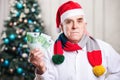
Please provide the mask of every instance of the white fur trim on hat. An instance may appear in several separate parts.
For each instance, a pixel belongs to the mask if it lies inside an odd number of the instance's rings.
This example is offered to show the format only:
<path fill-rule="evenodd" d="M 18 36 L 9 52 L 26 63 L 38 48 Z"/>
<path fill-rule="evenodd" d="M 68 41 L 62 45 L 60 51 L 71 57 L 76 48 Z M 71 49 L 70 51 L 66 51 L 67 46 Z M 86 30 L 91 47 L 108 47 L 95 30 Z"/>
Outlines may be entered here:
<path fill-rule="evenodd" d="M 73 10 L 69 10 L 65 12 L 61 15 L 61 22 L 62 24 L 64 20 L 69 17 L 80 15 L 84 15 L 84 13 L 83 9 L 71 9 Z"/>

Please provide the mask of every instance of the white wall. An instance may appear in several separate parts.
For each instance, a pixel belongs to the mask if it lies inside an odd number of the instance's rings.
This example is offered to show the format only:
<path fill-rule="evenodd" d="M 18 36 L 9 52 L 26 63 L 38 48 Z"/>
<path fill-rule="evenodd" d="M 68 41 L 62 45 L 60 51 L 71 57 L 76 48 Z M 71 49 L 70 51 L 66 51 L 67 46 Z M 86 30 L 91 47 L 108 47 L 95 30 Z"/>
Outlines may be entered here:
<path fill-rule="evenodd" d="M 86 15 L 86 17 L 88 24 L 87 28 L 90 34 L 97 38 L 101 39 L 109 43 L 120 53 L 120 41 L 119 43 L 120 37 L 120 6 L 120 0 L 75 0 L 73 1 L 77 1 L 82 5 Z M 55 20 L 57 8 L 59 7 L 59 5 L 68 0 L 38 0 L 42 10 L 43 19 L 45 24 L 45 29 L 48 34 L 52 36 L 54 40 L 57 38 L 58 34 L 56 30 L 56 25 Z M 8 7 L 9 2 L 7 2 L 12 0 L 0 0 L 0 24 L 0 28 L 4 26 L 1 25 L 3 24 L 3 20 L 5 19 L 9 9 L 8 10 L 9 5 Z M 1 32 L 2 29 L 1 29 L 0 30 L 0 34 Z"/>
<path fill-rule="evenodd" d="M 1 32 L 3 31 L 4 27 L 3 23 L 4 25 L 4 21 L 7 17 L 9 11 L 9 7 L 8 3 L 9 5 L 8 1 L 10 0 L 0 0 L 0 44 L 1 42 Z"/>

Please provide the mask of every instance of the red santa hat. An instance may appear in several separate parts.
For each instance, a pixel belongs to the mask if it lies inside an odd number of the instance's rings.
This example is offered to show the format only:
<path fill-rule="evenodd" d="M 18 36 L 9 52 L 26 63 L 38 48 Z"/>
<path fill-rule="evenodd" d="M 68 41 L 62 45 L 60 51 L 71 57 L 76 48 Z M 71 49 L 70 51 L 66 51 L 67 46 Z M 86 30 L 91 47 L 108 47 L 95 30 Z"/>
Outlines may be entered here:
<path fill-rule="evenodd" d="M 81 5 L 76 2 L 70 1 L 67 2 L 61 5 L 58 9 L 56 16 L 56 25 L 59 32 L 60 32 L 60 25 L 66 18 L 78 15 L 84 15 L 84 12 L 81 6 Z"/>

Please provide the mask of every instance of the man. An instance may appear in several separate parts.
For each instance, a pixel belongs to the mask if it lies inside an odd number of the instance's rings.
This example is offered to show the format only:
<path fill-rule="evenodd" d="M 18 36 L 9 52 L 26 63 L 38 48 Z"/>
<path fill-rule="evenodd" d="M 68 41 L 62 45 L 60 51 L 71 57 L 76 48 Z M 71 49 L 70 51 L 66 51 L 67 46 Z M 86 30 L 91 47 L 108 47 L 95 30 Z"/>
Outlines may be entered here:
<path fill-rule="evenodd" d="M 87 34 L 86 27 L 86 22 L 83 10 L 81 6 L 77 3 L 72 1 L 68 1 L 60 6 L 57 12 L 56 18 L 57 28 L 62 30 L 61 31 L 64 33 L 61 33 L 55 43 L 48 49 L 47 48 L 45 53 L 41 52 L 41 50 L 37 49 L 32 50 L 30 53 L 30 62 L 36 66 L 36 70 L 35 74 L 36 74 L 35 80 L 120 80 L 120 57 L 116 51 L 108 44 L 100 40 L 97 40 Z M 107 76 L 105 75 L 108 74 Z"/>

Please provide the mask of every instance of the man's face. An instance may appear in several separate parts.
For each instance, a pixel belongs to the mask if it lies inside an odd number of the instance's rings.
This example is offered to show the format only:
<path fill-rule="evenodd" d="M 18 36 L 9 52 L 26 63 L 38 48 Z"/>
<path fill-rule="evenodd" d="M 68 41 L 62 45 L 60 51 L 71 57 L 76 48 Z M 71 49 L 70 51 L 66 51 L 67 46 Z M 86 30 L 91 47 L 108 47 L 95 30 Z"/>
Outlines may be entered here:
<path fill-rule="evenodd" d="M 80 15 L 78 16 L 70 17 L 64 20 L 65 21 L 61 24 L 61 28 L 65 35 L 68 39 L 70 41 L 73 43 L 77 43 L 81 40 L 82 36 L 84 33 L 86 25 L 86 23 L 82 15 Z"/>

